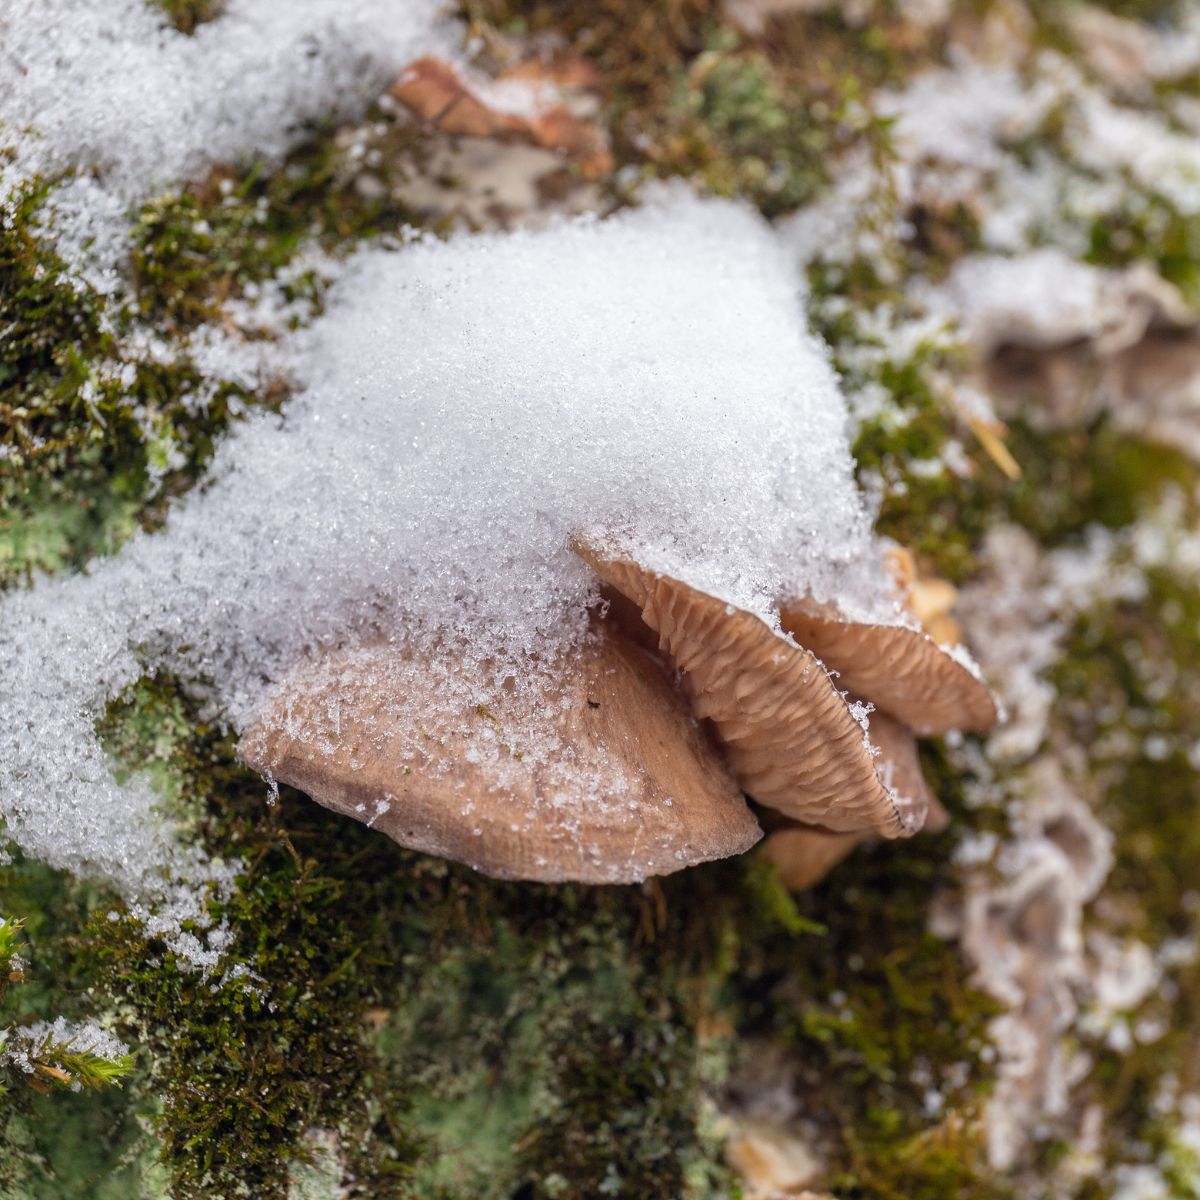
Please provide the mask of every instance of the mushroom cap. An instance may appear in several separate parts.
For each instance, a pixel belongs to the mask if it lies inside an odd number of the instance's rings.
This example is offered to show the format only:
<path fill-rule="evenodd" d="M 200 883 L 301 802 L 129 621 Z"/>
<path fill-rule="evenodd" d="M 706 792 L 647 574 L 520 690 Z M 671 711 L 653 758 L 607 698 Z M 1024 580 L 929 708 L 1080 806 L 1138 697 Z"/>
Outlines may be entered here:
<path fill-rule="evenodd" d="M 906 812 L 880 780 L 863 730 L 820 662 L 810 652 L 778 635 L 761 619 L 672 578 L 655 573 L 626 558 L 611 555 L 578 538 L 573 547 L 603 581 L 637 605 L 641 621 L 657 634 L 660 648 L 682 672 L 682 683 L 697 716 L 711 721 L 739 783 L 755 800 L 799 820 L 839 831 L 871 829 L 886 837 L 907 836 L 919 828 L 924 815 Z"/>
<path fill-rule="evenodd" d="M 838 674 L 840 685 L 872 702 L 880 710 L 910 726 L 920 735 L 937 734 L 953 730 L 984 731 L 995 725 L 999 712 L 988 688 L 963 659 L 938 645 L 929 635 L 919 629 L 849 620 L 834 608 L 805 600 L 791 602 L 781 609 L 781 626 Z"/>
<path fill-rule="evenodd" d="M 494 877 L 549 882 L 627 883 L 745 851 L 762 836 L 757 822 L 703 729 L 698 726 L 661 660 L 603 622 L 531 699 L 510 688 L 486 706 L 455 698 L 463 693 L 446 685 L 464 672 L 461 655 L 444 649 L 434 656 L 385 641 L 334 651 L 296 671 L 273 695 L 239 744 L 238 754 L 247 765 L 305 792 L 333 810 L 365 821 L 407 847 L 457 860 Z"/>
<path fill-rule="evenodd" d="M 911 730 L 878 709 L 869 715 L 868 739 L 877 751 L 876 769 L 885 786 L 915 813 L 925 814 L 920 829 L 935 831 L 945 827 L 947 816 L 928 784 L 921 769 L 916 737 Z"/>
<path fill-rule="evenodd" d="M 784 819 L 770 825 L 760 851 L 776 867 L 781 881 L 790 890 L 801 890 L 817 883 L 870 834 L 866 831 L 842 833 Z M 878 711 L 870 715 L 869 739 L 878 751 L 877 770 L 887 785 L 915 809 L 925 811 L 924 830 L 938 832 L 945 828 L 949 817 L 930 789 L 921 771 L 915 737 L 909 729 Z"/>
<path fill-rule="evenodd" d="M 819 882 L 858 845 L 869 836 L 866 832 L 835 832 L 821 828 L 794 823 L 773 831 L 764 840 L 761 850 L 763 857 L 775 867 L 780 882 L 790 890 L 797 891 L 807 889 Z"/>

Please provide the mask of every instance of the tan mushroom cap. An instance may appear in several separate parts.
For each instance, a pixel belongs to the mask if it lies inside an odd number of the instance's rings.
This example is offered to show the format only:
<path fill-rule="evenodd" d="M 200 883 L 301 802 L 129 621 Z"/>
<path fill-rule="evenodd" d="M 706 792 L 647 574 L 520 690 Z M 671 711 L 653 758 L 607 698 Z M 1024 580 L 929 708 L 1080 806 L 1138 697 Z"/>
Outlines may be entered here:
<path fill-rule="evenodd" d="M 919 828 L 920 820 L 900 810 L 879 777 L 863 731 L 820 662 L 812 654 L 781 637 L 756 616 L 669 577 L 655 573 L 626 558 L 611 556 L 581 538 L 573 546 L 603 581 L 635 604 L 642 620 L 658 637 L 659 645 L 683 674 L 682 683 L 697 716 L 712 722 L 740 785 L 756 800 L 798 820 L 839 831 L 873 829 L 884 837 L 907 836 Z"/>
<path fill-rule="evenodd" d="M 494 877 L 548 882 L 629 883 L 746 850 L 761 838 L 759 826 L 706 734 L 696 723 L 663 663 L 610 625 L 600 623 L 584 647 L 535 701 L 532 717 L 562 752 L 523 755 L 519 740 L 531 717 L 529 702 L 447 705 L 446 672 L 462 671 L 458 655 L 444 654 L 437 663 L 388 642 L 332 652 L 295 673 L 276 693 L 239 743 L 238 754 L 251 767 L 305 792 L 327 807 L 366 822 L 405 846 L 462 862 Z"/>
<path fill-rule="evenodd" d="M 764 858 L 775 867 L 780 882 L 789 890 L 798 891 L 814 886 L 851 853 L 868 835 L 862 832 L 835 832 L 817 827 L 795 823 L 773 831 L 765 838 L 760 851 Z"/>
<path fill-rule="evenodd" d="M 910 729 L 881 711 L 875 710 L 869 716 L 869 740 L 877 751 L 876 768 L 885 785 L 915 812 L 926 814 L 921 829 L 936 831 L 944 828 L 947 820 L 945 812 L 927 782 L 921 769 L 916 735 Z"/>
<path fill-rule="evenodd" d="M 781 625 L 838 675 L 838 685 L 869 700 L 882 711 L 908 725 L 920 735 L 945 733 L 950 730 L 984 731 L 994 726 L 999 714 L 989 689 L 970 669 L 921 630 L 906 627 L 851 621 L 829 606 L 806 600 L 791 602 L 781 609 Z"/>
<path fill-rule="evenodd" d="M 781 882 L 790 890 L 801 890 L 815 885 L 859 844 L 871 836 L 869 831 L 837 832 L 784 819 L 776 826 L 770 826 L 759 852 L 776 867 Z M 917 807 L 926 809 L 924 830 L 938 832 L 945 828 L 949 817 L 930 789 L 921 771 L 915 738 L 910 730 L 879 712 L 870 715 L 870 740 L 879 751 L 876 768 L 887 784 Z"/>

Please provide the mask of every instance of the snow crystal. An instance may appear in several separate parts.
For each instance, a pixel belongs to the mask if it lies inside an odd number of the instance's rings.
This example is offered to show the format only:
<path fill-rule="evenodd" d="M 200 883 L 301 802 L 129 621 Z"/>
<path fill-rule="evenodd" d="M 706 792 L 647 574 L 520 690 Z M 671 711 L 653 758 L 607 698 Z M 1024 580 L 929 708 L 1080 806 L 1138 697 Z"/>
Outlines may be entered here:
<path fill-rule="evenodd" d="M 144 0 L 9 0 L 0 11 L 0 122 L 6 144 L 15 140 L 13 162 L 0 172 L 0 196 L 22 178 L 78 173 L 50 198 L 50 226 L 70 262 L 86 254 L 104 268 L 119 258 L 127 229 L 126 210 L 139 199 L 173 183 L 200 175 L 210 164 L 247 159 L 278 161 L 318 124 L 349 118 L 378 96 L 412 58 L 440 47 L 442 38 L 435 24 L 440 0 L 362 0 L 350 6 L 337 0 L 229 0 L 220 16 L 186 36 L 167 24 L 163 13 Z"/>
<path fill-rule="evenodd" d="M 4 1031 L 5 1040 L 0 1051 L 0 1062 L 7 1062 L 30 1074 L 35 1068 L 35 1059 L 48 1053 L 52 1062 L 54 1049 L 68 1049 L 73 1053 L 88 1054 L 114 1062 L 126 1056 L 130 1049 L 109 1031 L 94 1022 L 71 1022 L 60 1016 L 53 1021 L 42 1021 Z"/>
<path fill-rule="evenodd" d="M 568 546 L 573 534 L 614 540 L 646 563 L 774 621 L 777 599 L 808 590 L 862 612 L 882 582 L 868 514 L 853 482 L 845 408 L 822 347 L 805 331 L 792 275 L 766 225 L 735 205 L 690 199 L 681 193 L 635 214 L 561 224 L 543 232 L 424 241 L 361 253 L 330 297 L 327 314 L 292 342 L 297 377 L 307 385 L 284 414 L 249 417 L 216 454 L 210 484 L 178 505 L 162 534 L 136 536 L 119 555 L 77 576 L 48 579 L 0 601 L 0 794 L 9 832 L 30 854 L 60 867 L 109 878 L 136 895 L 161 895 L 160 876 L 196 881 L 220 872 L 176 843 L 146 781 L 118 781 L 94 733 L 95 717 L 142 674 L 161 667 L 187 680 L 234 729 L 244 728 L 273 686 L 314 646 L 338 644 L 369 628 L 461 650 L 456 697 L 486 703 L 488 683 L 546 672 L 584 636 L 594 577 Z M 221 946 L 190 947 L 205 967 Z"/>

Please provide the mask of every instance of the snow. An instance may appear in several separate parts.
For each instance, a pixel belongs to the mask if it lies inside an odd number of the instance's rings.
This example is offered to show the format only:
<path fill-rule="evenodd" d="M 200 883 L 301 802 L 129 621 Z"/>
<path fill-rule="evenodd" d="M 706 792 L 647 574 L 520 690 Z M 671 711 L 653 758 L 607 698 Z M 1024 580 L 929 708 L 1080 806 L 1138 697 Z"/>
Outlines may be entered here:
<path fill-rule="evenodd" d="M 129 1054 L 129 1048 L 109 1031 L 94 1021 L 72 1022 L 60 1016 L 51 1021 L 43 1021 L 0 1031 L 0 1065 L 10 1065 L 28 1074 L 34 1073 L 38 1061 L 55 1062 L 55 1051 L 69 1050 L 74 1054 L 89 1054 L 114 1063 Z"/>
<path fill-rule="evenodd" d="M 977 62 L 960 53 L 952 66 L 931 69 L 915 77 L 903 91 L 884 91 L 875 98 L 881 115 L 895 118 L 895 139 L 902 158 L 912 163 L 926 157 L 983 171 L 1003 166 L 1005 155 L 1000 143 L 1025 135 L 1042 119 L 1055 96 L 1054 89 L 1041 79 L 1028 84 L 1013 67 Z"/>
<path fill-rule="evenodd" d="M 78 576 L 52 578 L 0 600 L 0 795 L 9 833 L 27 853 L 61 868 L 112 880 L 152 913 L 159 904 L 183 912 L 200 882 L 228 880 L 228 870 L 179 844 L 145 780 L 119 782 L 93 731 L 97 716 L 142 674 L 163 668 L 190 682 L 218 717 L 243 730 L 273 686 L 307 653 L 374 627 L 426 650 L 456 644 L 460 667 L 445 684 L 452 699 L 487 704 L 488 688 L 552 675 L 584 635 L 594 577 L 568 546 L 572 534 L 612 539 L 642 561 L 775 622 L 777 599 L 806 590 L 864 612 L 884 590 L 868 512 L 853 483 L 845 407 L 823 348 L 805 330 L 791 271 L 766 225 L 743 209 L 680 192 L 634 214 L 561 224 L 539 233 L 418 240 L 360 254 L 329 298 L 327 314 L 285 346 L 304 388 L 284 414 L 249 417 L 215 455 L 210 483 L 176 507 L 163 534 L 136 536 L 119 555 Z M 220 929 L 206 943 L 176 947 L 209 970 L 220 954 Z"/>
<path fill-rule="evenodd" d="M 1016 343 L 1037 346 L 1062 344 L 1078 339 L 1099 336 L 1104 330 L 1107 307 L 1104 301 L 1105 272 L 1076 260 L 1054 247 L 1043 247 L 1012 258 L 989 255 L 969 255 L 955 264 L 943 295 L 930 297 L 934 308 L 944 303 L 947 319 L 956 314 L 973 344 L 986 354 L 1002 344 Z"/>
<path fill-rule="evenodd" d="M 1088 92 L 1081 101 L 1082 128 L 1076 140 L 1076 150 L 1083 165 L 1101 173 L 1126 169 L 1135 181 L 1148 192 L 1161 194 L 1182 214 L 1192 216 L 1200 212 L 1200 149 L 1193 135 L 1176 132 L 1152 115 L 1118 107 L 1098 93 Z"/>
<path fill-rule="evenodd" d="M 278 161 L 317 126 L 350 118 L 379 96 L 407 63 L 420 54 L 444 49 L 450 37 L 436 22 L 441 0 L 362 0 L 350 6 L 338 0 L 229 0 L 220 16 L 186 36 L 169 25 L 164 14 L 145 0 L 8 0 L 0 11 L 0 127 L 14 160 L 0 170 L 0 197 L 25 178 L 75 175 L 52 195 L 49 227 L 70 261 L 90 264 L 92 279 L 109 273 L 124 249 L 128 207 L 161 189 L 198 176 L 216 162 Z"/>

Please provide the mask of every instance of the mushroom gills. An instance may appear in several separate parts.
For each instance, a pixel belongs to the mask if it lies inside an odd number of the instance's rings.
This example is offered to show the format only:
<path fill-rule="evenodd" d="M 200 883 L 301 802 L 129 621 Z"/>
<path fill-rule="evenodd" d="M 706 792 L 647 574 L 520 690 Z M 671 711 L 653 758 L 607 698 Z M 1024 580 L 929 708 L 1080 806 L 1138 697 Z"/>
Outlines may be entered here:
<path fill-rule="evenodd" d="M 631 600 L 642 622 L 657 635 L 659 647 L 682 673 L 682 683 L 696 716 L 711 722 L 741 787 L 757 801 L 798 821 L 838 832 L 871 830 L 884 837 L 908 836 L 920 829 L 924 814 L 900 809 L 880 778 L 863 730 L 823 665 L 810 651 L 778 635 L 762 619 L 672 578 L 658 574 L 621 555 L 613 555 L 578 537 L 572 545 L 606 585 Z"/>
<path fill-rule="evenodd" d="M 838 674 L 839 685 L 871 701 L 880 710 L 908 725 L 920 735 L 939 734 L 952 730 L 983 731 L 991 728 L 999 717 L 989 689 L 961 660 L 940 646 L 922 630 L 902 626 L 850 621 L 830 606 L 797 600 L 781 608 L 781 623 L 784 629 Z"/>
<path fill-rule="evenodd" d="M 759 852 L 776 867 L 781 882 L 790 890 L 803 890 L 819 882 L 860 844 L 871 836 L 869 831 L 837 832 L 776 816 L 764 819 L 767 833 Z M 879 752 L 876 760 L 878 773 L 888 787 L 901 798 L 900 802 L 923 808 L 926 813 L 922 829 L 939 833 L 948 823 L 948 815 L 929 787 L 921 771 L 915 738 L 910 730 L 879 712 L 870 715 L 870 740 Z"/>

